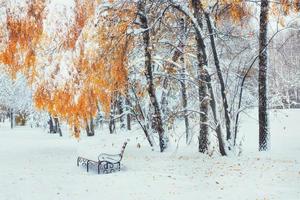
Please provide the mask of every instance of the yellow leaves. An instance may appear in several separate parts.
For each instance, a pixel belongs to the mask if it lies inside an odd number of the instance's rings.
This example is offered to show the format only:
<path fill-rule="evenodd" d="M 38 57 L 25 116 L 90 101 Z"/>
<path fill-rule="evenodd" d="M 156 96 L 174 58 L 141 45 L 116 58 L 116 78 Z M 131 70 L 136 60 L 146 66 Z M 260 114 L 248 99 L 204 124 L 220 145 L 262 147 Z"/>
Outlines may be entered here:
<path fill-rule="evenodd" d="M 271 14 L 280 18 L 279 21 L 280 25 L 283 26 L 284 26 L 284 22 L 282 14 L 283 15 L 289 15 L 292 11 L 297 12 L 299 12 L 300 10 L 300 0 L 293 0 L 295 1 L 287 0 L 279 0 L 279 2 L 270 2 L 271 4 Z"/>
<path fill-rule="evenodd" d="M 141 97 L 141 98 L 145 96 L 146 94 L 146 89 L 143 87 L 142 87 L 141 83 L 136 83 L 134 87 L 137 97 Z"/>
<path fill-rule="evenodd" d="M 64 48 L 67 49 L 74 49 L 75 47 L 76 42 L 78 37 L 79 37 L 79 33 L 77 29 L 76 28 L 75 26 L 74 28 L 70 29 L 68 33 L 67 34 L 66 39 L 63 44 Z"/>
<path fill-rule="evenodd" d="M 85 0 L 79 1 L 81 0 L 75 0 L 75 10 L 74 8 L 75 16 L 75 21 L 71 28 L 69 29 L 65 40 L 63 43 L 64 48 L 67 49 L 74 49 L 77 41 L 81 33 L 89 18 L 93 15 L 95 6 L 92 0 Z"/>
<path fill-rule="evenodd" d="M 67 117 L 68 113 L 68 108 L 72 99 L 71 100 L 71 96 L 67 91 L 63 90 L 58 90 L 54 92 L 53 99 L 52 99 L 54 107 L 53 108 L 53 112 L 58 115 L 62 117 L 63 118 Z"/>
<path fill-rule="evenodd" d="M 277 5 L 275 4 L 271 4 L 271 6 L 270 13 L 275 16 L 279 16 L 280 15 L 280 11 Z"/>
<path fill-rule="evenodd" d="M 230 13 L 232 18 L 235 22 L 239 22 L 245 14 L 244 9 L 238 4 L 233 4 L 231 8 Z"/>
<path fill-rule="evenodd" d="M 128 51 L 132 48 L 131 44 L 132 42 L 132 38 L 127 36 L 126 33 L 129 27 L 129 25 L 134 18 L 130 5 L 125 4 L 123 8 L 129 12 L 121 12 L 120 10 L 116 10 L 112 9 L 106 17 L 105 15 L 105 20 L 100 19 L 101 23 L 98 29 L 98 44 L 100 48 L 100 59 L 107 71 L 108 76 L 109 88 L 111 94 L 117 91 L 121 91 L 125 89 L 127 81 L 127 55 Z"/>
<path fill-rule="evenodd" d="M 221 21 L 221 19 L 231 19 L 234 23 L 238 23 L 242 22 L 243 19 L 250 16 L 250 11 L 251 7 L 245 3 L 247 2 L 243 0 L 221 0 L 220 3 L 221 8 L 217 11 L 215 18 L 218 23 L 222 22 Z"/>
<path fill-rule="evenodd" d="M 289 14 L 291 5 L 289 0 L 280 0 L 280 2 L 284 15 L 285 15 Z"/>
<path fill-rule="evenodd" d="M 293 4 L 295 12 L 299 12 L 300 10 L 300 0 L 294 0 L 294 6 Z"/>
<path fill-rule="evenodd" d="M 3 52 L 0 52 L 0 62 L 6 65 L 10 74 L 14 78 L 19 71 L 23 72 L 30 77 L 29 78 L 31 83 L 34 78 L 35 74 L 36 55 L 35 50 L 37 45 L 40 41 L 43 31 L 43 13 L 45 6 L 45 1 L 36 0 L 32 0 L 28 2 L 27 16 L 21 18 L 17 18 L 12 12 L 8 11 L 6 18 L 6 23 L 8 35 L 8 40 L 7 45 Z"/>
<path fill-rule="evenodd" d="M 173 66 L 171 65 L 167 65 L 165 68 L 166 73 L 171 74 L 176 74 L 177 73 L 177 69 Z"/>
<path fill-rule="evenodd" d="M 84 119 L 88 119 L 96 114 L 97 108 L 97 104 L 99 101 L 104 112 L 109 113 L 112 96 L 118 91 L 124 90 L 127 84 L 127 52 L 131 49 L 132 38 L 125 36 L 130 23 L 133 19 L 133 16 L 131 12 L 122 12 L 119 10 L 111 9 L 105 17 L 101 16 L 106 19 L 99 19 L 99 23 L 96 28 L 97 35 L 96 40 L 88 33 L 94 31 L 95 27 L 85 27 L 82 33 L 84 42 L 97 48 L 92 49 L 80 43 L 79 48 L 80 48 L 78 57 L 76 58 L 75 67 L 80 70 L 79 78 L 82 82 L 82 89 L 80 89 L 80 95 L 78 98 L 78 102 L 75 106 L 77 109 L 76 113 L 80 113 L 80 121 L 84 124 Z M 77 125 L 76 128 L 81 127 Z"/>
<path fill-rule="evenodd" d="M 14 58 L 14 55 L 16 51 L 16 44 L 14 43 L 10 44 L 9 44 L 7 48 L 6 47 L 5 51 L 0 53 L 0 62 L 4 63 L 2 64 L 11 65 L 15 65 L 16 62 Z"/>
<path fill-rule="evenodd" d="M 85 0 L 75 0 L 74 17 L 74 23 L 69 27 L 65 38 L 57 37 L 57 41 L 53 42 L 53 38 L 43 32 L 43 24 L 45 1 L 35 0 L 30 0 L 26 16 L 21 19 L 14 18 L 11 14 L 7 18 L 8 42 L 6 49 L 0 53 L 0 62 L 7 65 L 13 75 L 20 71 L 27 74 L 27 78 L 33 82 L 36 78 L 37 73 L 41 73 L 44 68 L 37 68 L 37 62 L 44 61 L 43 65 L 53 66 L 54 70 L 50 70 L 47 78 L 42 77 L 47 81 L 35 82 L 36 90 L 34 96 L 35 104 L 37 108 L 46 110 L 53 116 L 59 117 L 67 122 L 73 129 L 75 137 L 80 137 L 80 128 L 84 127 L 87 120 L 96 115 L 97 111 L 97 104 L 100 104 L 104 112 L 109 113 L 113 96 L 117 93 L 123 93 L 127 86 L 128 73 L 127 71 L 128 53 L 132 48 L 133 39 L 127 35 L 128 28 L 130 27 L 136 16 L 135 3 L 122 3 L 120 7 L 109 9 L 106 16 L 98 16 L 99 24 L 95 27 L 93 23 L 89 23 L 90 19 L 94 17 L 95 1 Z M 67 71 L 71 77 L 65 84 L 58 84 L 55 82 L 62 73 L 61 66 L 70 65 L 72 69 Z M 53 55 L 50 55 L 45 51 L 56 42 L 61 45 Z M 71 54 L 71 59 L 64 59 L 65 53 Z M 38 58 L 39 55 L 43 55 L 43 58 Z M 39 52 L 36 51 L 39 46 Z"/>
<path fill-rule="evenodd" d="M 31 49 L 27 52 L 25 59 L 24 65 L 27 67 L 29 67 L 33 66 L 36 60 L 36 56 L 34 51 Z"/>
<path fill-rule="evenodd" d="M 27 17 L 28 18 L 20 19 L 16 19 L 15 17 L 8 15 L 7 18 L 7 28 L 9 32 L 9 43 L 17 43 L 19 46 L 20 50 L 25 50 L 37 44 L 42 34 L 43 30 L 41 19 L 37 20 L 34 21 Z"/>
<path fill-rule="evenodd" d="M 220 7 L 217 12 L 215 18 L 218 23 L 220 23 L 222 18 L 223 19 L 229 18 L 234 21 L 232 22 L 238 23 L 242 21 L 242 19 L 250 16 L 251 10 L 250 4 L 247 4 L 245 0 L 221 0 L 220 3 Z M 279 18 L 279 22 L 281 26 L 285 26 L 284 22 L 283 15 L 287 15 L 291 13 L 292 11 L 299 12 L 300 10 L 300 0 L 280 0 L 278 1 L 270 1 L 270 14 Z"/>
<path fill-rule="evenodd" d="M 27 16 L 30 18 L 31 17 L 32 17 L 36 20 L 38 21 L 42 21 L 43 17 L 43 13 L 45 8 L 45 0 L 31 0 L 31 1 L 28 6 Z"/>
<path fill-rule="evenodd" d="M 45 88 L 44 85 L 40 85 L 42 86 L 39 86 L 35 92 L 34 96 L 35 106 L 39 109 L 45 109 L 49 106 L 47 106 L 51 100 L 49 94 Z"/>
<path fill-rule="evenodd" d="M 79 138 L 80 136 L 80 128 L 79 127 L 75 125 L 74 127 L 73 134 L 75 137 L 75 138 Z M 78 122 L 73 122 L 74 124 L 78 124 Z M 72 125 L 72 122 L 71 123 Z"/>
<path fill-rule="evenodd" d="M 282 27 L 286 26 L 285 25 L 285 19 L 283 17 L 279 17 L 278 20 L 279 25 Z"/>

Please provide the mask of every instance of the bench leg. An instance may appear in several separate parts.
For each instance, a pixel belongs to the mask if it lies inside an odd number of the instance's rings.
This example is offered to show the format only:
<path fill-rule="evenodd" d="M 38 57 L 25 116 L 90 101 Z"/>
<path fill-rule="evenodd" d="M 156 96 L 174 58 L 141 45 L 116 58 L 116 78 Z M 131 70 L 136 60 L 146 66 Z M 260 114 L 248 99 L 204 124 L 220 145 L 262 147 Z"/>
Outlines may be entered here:
<path fill-rule="evenodd" d="M 98 162 L 98 174 L 100 174 L 100 168 L 101 164 L 102 163 Z"/>
<path fill-rule="evenodd" d="M 89 161 L 87 161 L 87 172 L 89 172 Z"/>
<path fill-rule="evenodd" d="M 77 159 L 77 166 L 79 166 L 79 156 Z"/>

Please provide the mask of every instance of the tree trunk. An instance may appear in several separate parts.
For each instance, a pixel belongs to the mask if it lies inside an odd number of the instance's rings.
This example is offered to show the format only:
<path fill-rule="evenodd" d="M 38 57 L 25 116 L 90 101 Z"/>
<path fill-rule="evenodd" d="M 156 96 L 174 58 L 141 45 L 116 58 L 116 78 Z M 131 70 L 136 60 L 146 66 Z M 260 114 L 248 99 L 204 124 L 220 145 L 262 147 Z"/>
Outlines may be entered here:
<path fill-rule="evenodd" d="M 226 92 L 225 85 L 222 72 L 221 69 L 218 54 L 216 48 L 214 34 L 209 13 L 205 13 L 205 16 L 209 33 L 210 37 L 210 42 L 213 54 L 214 61 L 218 77 L 221 89 L 221 93 L 223 106 L 225 118 L 226 132 L 226 139 L 229 141 L 231 138 L 231 122 L 229 114 L 227 97 L 226 96 Z"/>
<path fill-rule="evenodd" d="M 300 101 L 300 88 L 297 88 L 296 91 L 296 95 L 297 99 L 296 101 L 299 105 Z"/>
<path fill-rule="evenodd" d="M 163 115 L 164 119 L 165 120 L 166 120 L 166 116 L 168 116 L 168 96 L 167 98 L 168 94 L 168 90 L 167 92 L 169 85 L 169 81 L 168 77 L 165 77 L 163 81 L 162 88 L 163 86 L 161 101 L 161 111 Z"/>
<path fill-rule="evenodd" d="M 268 150 L 269 146 L 269 137 L 270 137 L 268 121 L 267 100 L 267 76 L 268 56 L 268 52 L 267 48 L 268 42 L 267 38 L 268 30 L 268 20 L 269 4 L 268 0 L 261 0 L 260 23 L 259 46 L 259 76 L 258 80 L 259 84 L 259 136 L 259 149 L 260 151 L 264 151 Z"/>
<path fill-rule="evenodd" d="M 127 126 L 127 130 L 131 130 L 131 117 L 130 113 L 127 113 L 126 116 L 126 120 L 127 124 L 126 122 Z"/>
<path fill-rule="evenodd" d="M 103 124 L 104 118 L 101 113 L 101 109 L 98 103 L 97 104 L 98 117 L 97 115 L 96 124 L 98 128 L 99 126 L 102 130 L 103 127 Z"/>
<path fill-rule="evenodd" d="M 13 129 L 14 125 L 14 116 L 13 109 L 10 109 L 10 119 L 11 125 L 11 129 Z"/>
<path fill-rule="evenodd" d="M 120 117 L 120 127 L 121 129 L 125 129 L 126 125 L 125 124 L 125 120 L 123 115 L 124 115 L 123 103 L 123 99 L 120 93 L 118 96 L 117 105 L 118 103 L 118 109 Z"/>
<path fill-rule="evenodd" d="M 87 136 L 90 136 L 90 131 L 89 124 L 86 120 L 86 130 Z"/>
<path fill-rule="evenodd" d="M 129 86 L 127 86 L 125 98 L 126 112 L 126 122 L 127 130 L 131 130 L 131 106 L 130 99 L 129 90 Z M 129 80 L 128 83 L 129 85 Z"/>
<path fill-rule="evenodd" d="M 110 134 L 111 134 L 115 133 L 116 129 L 116 124 L 115 120 L 116 122 L 115 117 L 116 113 L 117 101 L 117 97 L 116 93 L 114 93 L 111 99 L 110 114 L 109 124 L 109 128 Z"/>
<path fill-rule="evenodd" d="M 53 133 L 58 133 L 58 126 L 56 125 L 58 125 L 57 121 L 59 120 L 55 117 L 53 118 L 54 120 Z"/>
<path fill-rule="evenodd" d="M 160 151 L 162 152 L 166 149 L 167 145 L 167 139 L 164 132 L 161 114 L 156 94 L 155 87 L 153 83 L 152 61 L 151 53 L 150 48 L 150 33 L 148 25 L 148 23 L 145 10 L 145 0 L 140 0 L 138 3 L 138 13 L 140 20 L 142 30 L 143 28 L 144 30 L 142 36 L 143 36 L 145 63 L 145 74 L 147 81 L 147 89 L 150 99 L 150 101 L 153 106 L 154 110 L 154 114 L 153 118 L 155 126 L 155 131 L 158 133 L 159 137 L 159 141 Z"/>
<path fill-rule="evenodd" d="M 109 128 L 110 134 L 113 134 L 115 131 L 115 121 L 114 116 L 115 118 L 114 113 L 114 109 L 115 111 L 114 106 L 115 108 L 114 103 L 112 100 L 110 114 Z"/>
<path fill-rule="evenodd" d="M 95 129 L 94 120 L 92 116 L 90 119 L 90 128 L 91 136 L 94 136 L 95 134 Z"/>
<path fill-rule="evenodd" d="M 222 130 L 217 116 L 216 103 L 213 90 L 211 83 L 211 78 L 207 71 L 206 74 L 206 79 L 208 87 L 209 93 L 210 91 L 210 95 L 211 101 L 210 99 L 210 104 L 212 111 L 214 119 L 214 121 L 216 125 L 216 130 L 219 147 L 219 151 L 222 156 L 226 156 L 227 155 L 225 149 L 225 143 L 224 145 Z"/>
<path fill-rule="evenodd" d="M 207 93 L 206 74 L 205 69 L 207 65 L 207 61 L 206 48 L 204 42 L 203 37 L 199 29 L 199 27 L 203 27 L 201 20 L 201 16 L 200 11 L 201 5 L 200 1 L 196 0 L 192 0 L 192 5 L 194 12 L 194 16 L 197 21 L 198 24 L 194 24 L 195 27 L 196 37 L 197 53 L 198 67 L 197 71 L 198 75 L 198 94 L 199 98 L 200 116 L 200 122 L 199 145 L 199 152 L 204 153 L 208 150 L 208 111 L 209 99 L 207 95 Z"/>
<path fill-rule="evenodd" d="M 91 116 L 90 121 L 86 120 L 86 132 L 88 137 L 90 137 L 95 135 L 94 128 L 93 118 Z"/>
<path fill-rule="evenodd" d="M 49 133 L 54 133 L 55 131 L 54 130 L 54 126 L 52 117 L 51 114 L 48 122 L 49 126 Z"/>
<path fill-rule="evenodd" d="M 136 106 L 138 110 L 139 113 L 137 113 L 134 109 L 132 111 L 136 119 L 143 130 L 148 141 L 151 147 L 153 147 L 154 142 L 153 137 L 149 132 L 145 123 L 145 116 L 141 107 L 141 105 L 139 101 L 138 97 L 133 87 L 131 87 L 132 92 L 136 100 Z M 132 108 L 133 108 L 130 101 L 128 101 L 128 102 Z"/>
<path fill-rule="evenodd" d="M 188 104 L 187 97 L 186 80 L 186 67 L 184 57 L 184 51 L 186 40 L 186 33 L 187 35 L 186 27 L 186 23 L 184 19 L 185 18 L 181 18 L 180 23 L 180 27 L 181 31 L 180 32 L 180 42 L 178 46 L 178 50 L 177 50 L 179 53 L 180 59 L 182 66 L 180 70 L 180 79 L 181 91 L 182 103 L 184 118 L 185 125 L 186 139 L 186 144 L 189 144 L 191 140 L 190 136 L 189 125 L 189 120 L 187 108 Z"/>
<path fill-rule="evenodd" d="M 189 124 L 189 121 L 187 107 L 188 103 L 187 98 L 186 84 L 185 80 L 186 76 L 185 75 L 186 71 L 185 70 L 185 66 L 183 66 L 181 70 L 181 82 L 180 80 L 181 86 L 181 90 L 182 102 L 184 117 L 185 124 L 186 140 L 186 144 L 189 144 L 190 142 Z"/>
<path fill-rule="evenodd" d="M 59 133 L 60 137 L 62 137 L 62 133 L 60 125 L 59 120 L 56 116 L 54 119 L 55 125 L 55 133 Z"/>

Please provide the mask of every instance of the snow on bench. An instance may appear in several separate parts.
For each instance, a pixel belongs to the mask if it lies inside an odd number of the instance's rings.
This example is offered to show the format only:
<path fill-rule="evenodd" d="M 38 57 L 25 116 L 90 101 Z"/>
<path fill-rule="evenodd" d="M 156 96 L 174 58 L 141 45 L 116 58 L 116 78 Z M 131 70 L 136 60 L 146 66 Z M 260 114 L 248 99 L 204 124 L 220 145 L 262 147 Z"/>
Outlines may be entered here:
<path fill-rule="evenodd" d="M 125 141 L 119 154 L 111 154 L 101 153 L 98 157 L 98 161 L 91 160 L 84 157 L 80 157 L 80 155 L 77 159 L 77 166 L 81 165 L 86 167 L 87 172 L 89 172 L 90 167 L 98 168 L 97 169 L 99 175 L 101 171 L 102 172 L 108 174 L 106 173 L 111 173 L 117 170 L 120 171 L 120 163 L 123 157 L 124 152 L 127 144 Z"/>

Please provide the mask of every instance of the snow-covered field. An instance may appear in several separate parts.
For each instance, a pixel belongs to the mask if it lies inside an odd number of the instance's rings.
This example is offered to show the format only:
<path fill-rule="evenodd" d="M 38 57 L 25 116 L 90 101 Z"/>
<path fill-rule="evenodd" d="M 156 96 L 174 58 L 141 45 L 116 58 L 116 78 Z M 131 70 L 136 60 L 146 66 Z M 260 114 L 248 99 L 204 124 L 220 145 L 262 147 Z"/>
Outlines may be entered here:
<path fill-rule="evenodd" d="M 99 134 L 91 138 L 84 137 L 78 141 L 66 134 L 61 138 L 56 135 L 51 135 L 40 129 L 35 129 L 20 127 L 10 130 L 8 124 L 0 123 L 0 200 L 81 200 L 85 199 L 94 200 L 98 199 L 147 200 L 157 200 L 232 199 L 300 199 L 300 110 L 292 110 L 288 111 L 279 111 L 271 113 L 272 150 L 266 154 L 257 152 L 258 135 L 256 115 L 252 113 L 244 116 L 240 134 L 244 136 L 242 155 L 238 157 L 220 157 L 216 155 L 210 156 L 198 154 L 195 144 L 188 147 L 180 146 L 176 151 L 175 144 L 167 152 L 162 154 L 151 150 L 144 139 L 142 133 L 124 133 L 117 135 Z M 113 174 L 98 175 L 94 172 L 87 173 L 83 168 L 76 166 L 76 159 L 79 154 L 96 159 L 97 152 L 107 152 L 111 153 L 118 152 L 124 140 L 130 140 L 123 161 L 123 167 L 121 171 Z"/>

